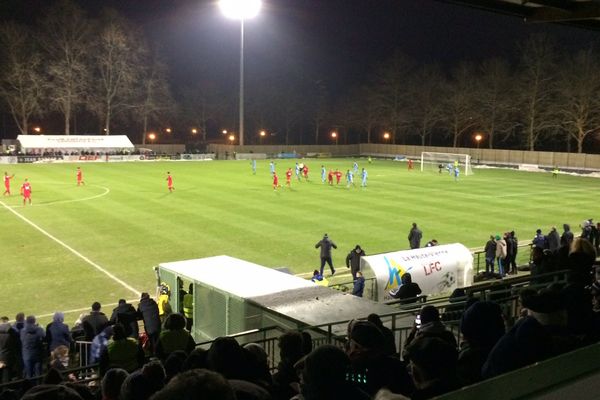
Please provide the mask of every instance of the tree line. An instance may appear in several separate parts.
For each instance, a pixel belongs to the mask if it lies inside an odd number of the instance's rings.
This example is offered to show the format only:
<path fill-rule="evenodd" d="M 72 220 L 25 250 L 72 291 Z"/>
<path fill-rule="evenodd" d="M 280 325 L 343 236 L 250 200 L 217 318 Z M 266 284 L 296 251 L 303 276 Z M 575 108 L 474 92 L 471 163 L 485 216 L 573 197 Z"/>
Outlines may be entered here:
<path fill-rule="evenodd" d="M 299 144 L 332 143 L 330 134 L 334 129 L 342 143 L 371 142 L 453 146 L 474 146 L 473 135 L 481 133 L 483 145 L 490 148 L 505 147 L 533 150 L 548 148 L 581 152 L 598 138 L 600 127 L 600 56 L 594 45 L 568 53 L 546 36 L 532 36 L 518 47 L 518 59 L 512 62 L 498 58 L 462 63 L 447 71 L 435 64 L 422 64 L 399 52 L 374 66 L 364 81 L 340 95 L 334 96 L 328 82 L 308 68 L 282 69 L 278 75 L 247 77 L 245 124 L 248 134 L 247 143 Z M 144 142 L 148 131 L 169 125 L 182 132 L 197 128 L 197 136 L 181 136 L 180 140 L 201 142 L 220 140 L 221 127 L 237 127 L 237 86 L 200 77 L 183 88 L 174 87 L 158 45 L 149 41 L 141 29 L 113 10 L 105 9 L 98 18 L 90 18 L 70 0 L 62 0 L 50 8 L 35 27 L 11 22 L 0 25 L 0 95 L 21 134 L 31 133 L 31 121 L 60 116 L 66 135 L 77 131 L 73 125 L 77 122 L 98 134 L 124 133 Z M 257 134 L 261 129 L 267 132 L 266 139 Z M 381 139 L 384 131 L 389 139 Z"/>

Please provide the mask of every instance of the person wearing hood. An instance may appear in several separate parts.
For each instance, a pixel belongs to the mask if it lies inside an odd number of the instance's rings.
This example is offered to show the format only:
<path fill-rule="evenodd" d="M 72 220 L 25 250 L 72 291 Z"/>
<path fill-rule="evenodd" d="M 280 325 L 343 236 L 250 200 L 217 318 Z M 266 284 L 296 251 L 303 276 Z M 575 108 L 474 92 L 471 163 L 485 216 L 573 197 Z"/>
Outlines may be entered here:
<path fill-rule="evenodd" d="M 354 281 L 356 278 L 356 274 L 360 269 L 360 260 L 365 254 L 364 250 L 362 250 L 361 246 L 357 244 L 353 250 L 349 252 L 348 256 L 346 258 L 346 266 L 351 269 L 351 273 Z"/>
<path fill-rule="evenodd" d="M 547 247 L 552 253 L 556 253 L 560 247 L 560 243 L 561 241 L 559 233 L 557 231 L 555 226 L 553 226 L 550 231 L 546 237 L 546 241 Z"/>
<path fill-rule="evenodd" d="M 560 246 L 562 247 L 566 246 L 570 246 L 574 238 L 574 236 L 570 229 L 570 225 L 568 224 L 563 224 L 563 232 L 560 239 Z"/>
<path fill-rule="evenodd" d="M 46 340 L 48 344 L 48 348 L 50 352 L 51 352 L 59 346 L 63 345 L 69 347 L 72 340 L 70 331 L 68 326 L 64 322 L 64 313 L 60 312 L 55 312 L 53 318 L 53 322 L 47 325 L 46 330 Z"/>
<path fill-rule="evenodd" d="M 21 339 L 23 363 L 24 363 L 24 378 L 29 379 L 41 375 L 42 371 L 42 363 L 44 355 L 44 342 L 45 334 L 43 329 L 37 324 L 35 316 L 27 316 L 24 327 L 20 334 Z"/>

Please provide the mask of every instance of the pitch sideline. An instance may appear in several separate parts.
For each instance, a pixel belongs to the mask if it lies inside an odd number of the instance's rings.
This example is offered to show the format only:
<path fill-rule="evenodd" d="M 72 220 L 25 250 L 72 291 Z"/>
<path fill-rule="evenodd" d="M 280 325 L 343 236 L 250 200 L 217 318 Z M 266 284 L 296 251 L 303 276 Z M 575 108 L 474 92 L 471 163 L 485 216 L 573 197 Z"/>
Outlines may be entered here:
<path fill-rule="evenodd" d="M 138 297 L 141 295 L 141 292 L 131 286 L 108 271 L 71 247 L 42 228 L 13 209 L 2 201 L 0 201 L 0 205 L 1 205 L 22 220 L 37 230 L 50 239 L 54 241 L 81 259 L 119 284 L 128 290 L 132 292 Z"/>

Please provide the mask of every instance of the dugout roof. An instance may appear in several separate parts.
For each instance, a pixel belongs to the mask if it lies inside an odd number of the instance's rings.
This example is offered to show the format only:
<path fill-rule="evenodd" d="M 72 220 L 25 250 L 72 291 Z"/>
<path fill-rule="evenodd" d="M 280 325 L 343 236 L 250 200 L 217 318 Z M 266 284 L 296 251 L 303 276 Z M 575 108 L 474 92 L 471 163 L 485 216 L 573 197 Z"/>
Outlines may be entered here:
<path fill-rule="evenodd" d="M 228 256 L 223 255 L 212 257 L 159 264 L 159 270 L 164 269 L 184 278 L 195 281 L 252 302 L 261 307 L 283 315 L 309 326 L 314 326 L 365 317 L 371 313 L 388 314 L 396 311 L 393 307 L 315 284 L 308 280 L 256 264 Z"/>
<path fill-rule="evenodd" d="M 596 0 L 536 0 L 532 1 L 524 0 L 437 0 L 442 2 L 456 4 L 498 13 L 522 18 L 525 22 L 532 23 L 557 23 L 569 25 L 592 30 L 600 30 L 600 2 Z"/>

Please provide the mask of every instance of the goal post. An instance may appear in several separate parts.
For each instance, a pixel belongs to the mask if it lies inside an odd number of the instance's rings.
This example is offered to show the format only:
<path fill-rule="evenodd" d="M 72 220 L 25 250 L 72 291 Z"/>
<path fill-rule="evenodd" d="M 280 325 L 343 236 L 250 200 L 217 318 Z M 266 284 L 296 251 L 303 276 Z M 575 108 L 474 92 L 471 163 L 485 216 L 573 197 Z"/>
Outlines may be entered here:
<path fill-rule="evenodd" d="M 450 153 L 428 152 L 421 152 L 421 171 L 430 170 L 434 171 L 439 171 L 439 165 L 442 164 L 445 172 L 447 164 L 451 164 L 453 169 L 455 162 L 458 162 L 459 168 L 463 171 L 465 176 L 472 175 L 473 173 L 471 163 L 471 156 L 467 154 Z"/>

